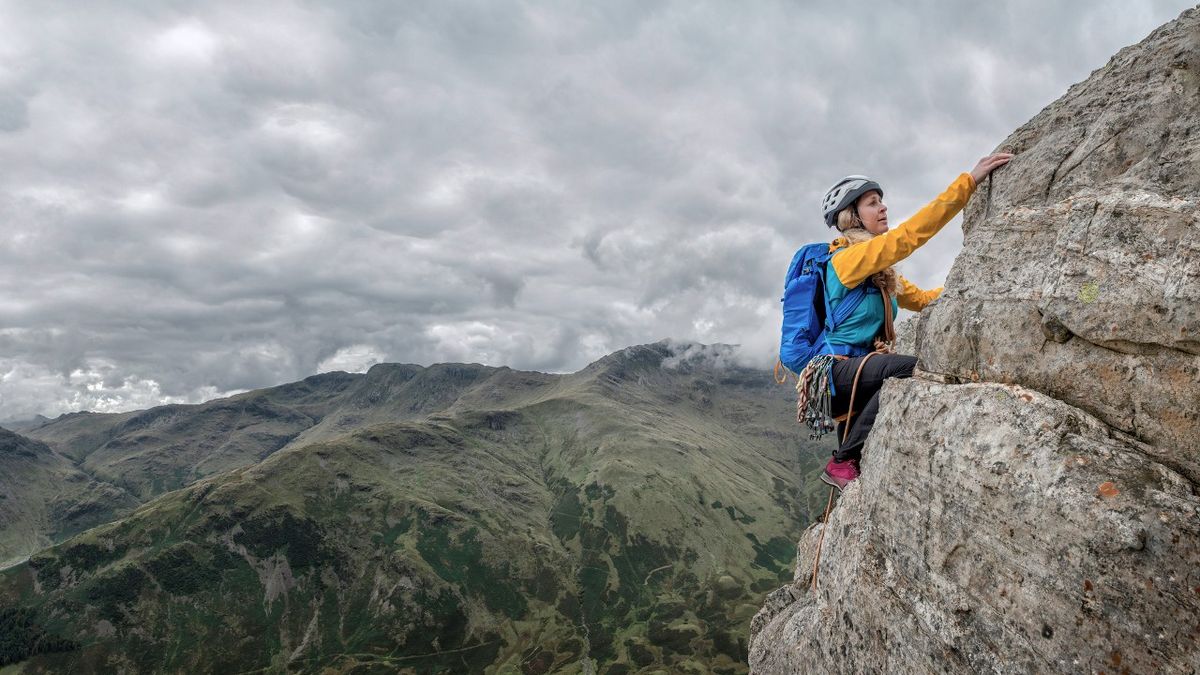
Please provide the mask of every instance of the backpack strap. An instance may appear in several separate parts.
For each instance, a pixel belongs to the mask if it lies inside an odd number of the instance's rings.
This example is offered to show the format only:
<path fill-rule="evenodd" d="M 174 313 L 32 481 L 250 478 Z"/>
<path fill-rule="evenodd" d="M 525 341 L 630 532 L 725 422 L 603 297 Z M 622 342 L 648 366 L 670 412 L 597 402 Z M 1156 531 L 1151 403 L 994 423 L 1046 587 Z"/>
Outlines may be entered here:
<path fill-rule="evenodd" d="M 861 303 L 867 294 L 867 289 L 866 284 L 860 284 L 849 291 L 838 306 L 836 311 L 827 314 L 826 331 L 832 332 L 846 320 Z M 827 311 L 829 303 L 828 297 L 826 294 L 826 301 Z"/>
<path fill-rule="evenodd" d="M 867 284 L 863 283 L 850 290 L 838 306 L 836 311 L 830 311 L 828 296 L 826 295 L 827 320 L 823 335 L 824 346 L 821 352 L 843 358 L 860 356 L 870 351 L 853 345 L 836 345 L 829 342 L 828 335 L 847 319 L 861 303 L 868 293 Z M 832 378 L 829 379 L 829 387 L 832 395 L 836 395 L 836 389 Z"/>
<path fill-rule="evenodd" d="M 773 378 L 776 383 L 781 385 L 787 382 L 788 374 L 792 372 L 782 365 L 782 360 L 777 357 L 777 362 L 775 365 L 773 372 Z"/>

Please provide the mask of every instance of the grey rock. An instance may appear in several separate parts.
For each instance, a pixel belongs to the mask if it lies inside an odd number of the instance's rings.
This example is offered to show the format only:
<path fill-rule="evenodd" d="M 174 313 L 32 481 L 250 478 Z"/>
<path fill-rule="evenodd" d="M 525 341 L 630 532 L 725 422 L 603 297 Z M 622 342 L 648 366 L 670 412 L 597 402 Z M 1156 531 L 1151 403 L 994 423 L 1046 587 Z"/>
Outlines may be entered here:
<path fill-rule="evenodd" d="M 1018 155 L 984 182 L 966 209 L 964 245 L 938 302 L 921 314 L 918 335 L 919 368 L 955 381 L 1017 382 L 1073 404 L 1153 446 L 1159 458 L 1200 481 L 1200 113 L 1200 11 L 1192 9 L 1114 59 L 999 144 Z"/>
<path fill-rule="evenodd" d="M 964 245 L 939 299 L 917 317 L 914 348 L 920 363 L 913 379 L 887 383 L 875 427 L 864 452 L 862 477 L 846 489 L 825 526 L 816 524 L 801 537 L 793 583 L 772 594 L 751 624 L 750 667 L 754 673 L 1063 672 L 1200 673 L 1200 246 L 1200 9 L 1192 9 L 1115 57 L 999 145 L 1017 157 L 982 184 L 964 214 Z M 808 587 L 822 530 L 818 589 Z"/>
<path fill-rule="evenodd" d="M 905 318 L 895 324 L 895 339 L 893 345 L 893 349 L 896 353 L 908 355 L 912 355 L 916 353 L 917 344 L 916 339 L 919 322 L 918 315 L 913 315 Z"/>
<path fill-rule="evenodd" d="M 914 379 L 888 381 L 877 429 L 865 448 L 862 477 L 845 490 L 830 518 L 822 550 L 817 592 L 808 589 L 819 525 L 809 530 L 798 549 L 797 582 L 774 593 L 752 624 L 750 666 L 755 673 L 844 672 L 992 672 L 997 673 L 1122 671 L 1188 673 L 1200 663 L 1200 506 L 1196 485 L 1174 470 L 1148 458 L 1146 446 L 1079 409 L 1019 386 L 989 383 L 952 385 Z"/>

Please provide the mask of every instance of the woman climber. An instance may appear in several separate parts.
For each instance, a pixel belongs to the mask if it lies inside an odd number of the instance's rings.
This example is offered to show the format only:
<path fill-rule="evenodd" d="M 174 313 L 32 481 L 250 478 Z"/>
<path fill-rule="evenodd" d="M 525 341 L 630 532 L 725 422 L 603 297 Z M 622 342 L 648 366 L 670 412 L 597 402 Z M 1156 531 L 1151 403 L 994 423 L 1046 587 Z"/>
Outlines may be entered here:
<path fill-rule="evenodd" d="M 840 490 L 858 477 L 861 452 L 878 410 L 878 393 L 885 379 L 911 377 L 917 358 L 891 353 L 892 319 L 899 307 L 919 312 L 939 296 L 942 288 L 924 291 L 899 275 L 892 267 L 930 239 L 964 207 L 979 182 L 994 170 L 1009 162 L 1013 154 L 998 153 L 982 158 L 970 172 L 960 175 L 943 193 L 893 230 L 889 230 L 887 210 L 880 185 L 864 176 L 846 176 L 827 191 L 822 203 L 825 223 L 842 233 L 830 246 L 831 255 L 824 276 L 824 292 L 831 312 L 860 284 L 869 284 L 856 307 L 825 335 L 827 346 L 801 372 L 801 419 L 806 418 L 804 407 L 809 407 L 808 420 L 820 417 L 820 423 L 831 426 L 828 417 L 836 421 L 840 443 L 820 478 Z M 806 397 L 803 390 L 805 383 L 823 383 L 816 392 Z M 813 408 L 823 411 L 814 416 Z"/>

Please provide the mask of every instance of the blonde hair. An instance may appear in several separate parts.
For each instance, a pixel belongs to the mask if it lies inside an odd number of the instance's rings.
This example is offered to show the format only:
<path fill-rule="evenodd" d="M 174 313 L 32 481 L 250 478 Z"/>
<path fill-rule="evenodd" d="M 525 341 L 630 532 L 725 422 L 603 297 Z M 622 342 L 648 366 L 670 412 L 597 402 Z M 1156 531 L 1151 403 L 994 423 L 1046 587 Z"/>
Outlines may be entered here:
<path fill-rule="evenodd" d="M 837 215 L 836 226 L 850 245 L 867 241 L 877 236 L 867 231 L 853 207 L 849 207 L 840 211 Z M 893 267 L 889 267 L 869 277 L 870 281 L 885 288 L 893 297 L 898 293 L 899 287 L 898 274 Z"/>

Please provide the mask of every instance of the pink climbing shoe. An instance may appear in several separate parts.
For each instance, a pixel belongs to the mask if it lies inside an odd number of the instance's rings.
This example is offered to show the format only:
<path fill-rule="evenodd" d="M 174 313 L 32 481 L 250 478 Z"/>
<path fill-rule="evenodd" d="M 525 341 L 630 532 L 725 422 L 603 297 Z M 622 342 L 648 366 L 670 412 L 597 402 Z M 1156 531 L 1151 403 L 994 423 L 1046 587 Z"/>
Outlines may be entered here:
<path fill-rule="evenodd" d="M 821 476 L 822 481 L 834 487 L 840 492 L 851 482 L 858 478 L 860 474 L 859 470 L 858 461 L 853 459 L 842 462 L 838 462 L 831 458 L 824 470 Z"/>

